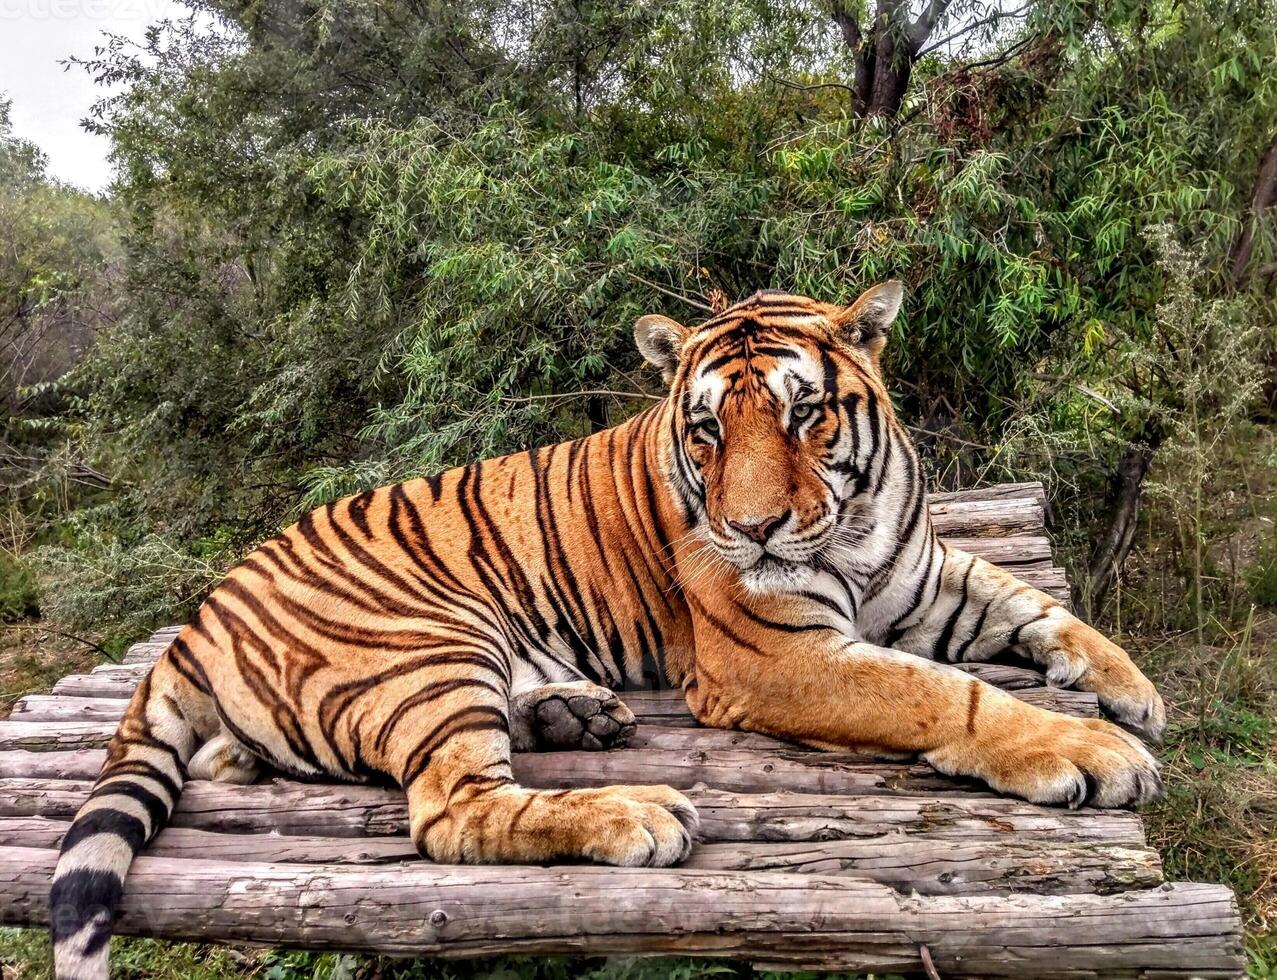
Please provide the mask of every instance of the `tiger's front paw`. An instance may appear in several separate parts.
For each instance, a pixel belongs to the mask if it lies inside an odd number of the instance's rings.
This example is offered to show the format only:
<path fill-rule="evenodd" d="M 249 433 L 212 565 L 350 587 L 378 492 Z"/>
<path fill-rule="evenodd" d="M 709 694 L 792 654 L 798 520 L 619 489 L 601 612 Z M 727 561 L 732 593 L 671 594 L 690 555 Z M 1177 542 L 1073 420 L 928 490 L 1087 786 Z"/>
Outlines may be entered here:
<path fill-rule="evenodd" d="M 943 773 L 979 776 L 998 791 L 1019 796 L 1033 803 L 1052 805 L 1114 807 L 1136 806 L 1162 796 L 1163 788 L 1156 761 L 1138 738 L 1104 720 L 1050 716 L 1050 720 L 1029 730 L 1001 733 L 979 745 L 964 745 L 932 751 L 922 757 Z"/>
<path fill-rule="evenodd" d="M 1063 626 L 1037 658 L 1045 667 L 1048 682 L 1056 686 L 1070 686 L 1095 693 L 1101 707 L 1110 717 L 1153 742 L 1160 742 L 1165 728 L 1166 714 L 1163 700 L 1153 685 L 1134 664 L 1126 652 L 1097 631 L 1078 621 Z"/>
<path fill-rule="evenodd" d="M 684 861 L 691 851 L 699 821 L 695 808 L 685 796 L 668 786 L 613 786 L 598 790 L 582 790 L 577 793 L 590 799 L 584 815 L 590 828 L 589 841 L 582 855 L 597 862 L 628 867 L 665 867 Z"/>

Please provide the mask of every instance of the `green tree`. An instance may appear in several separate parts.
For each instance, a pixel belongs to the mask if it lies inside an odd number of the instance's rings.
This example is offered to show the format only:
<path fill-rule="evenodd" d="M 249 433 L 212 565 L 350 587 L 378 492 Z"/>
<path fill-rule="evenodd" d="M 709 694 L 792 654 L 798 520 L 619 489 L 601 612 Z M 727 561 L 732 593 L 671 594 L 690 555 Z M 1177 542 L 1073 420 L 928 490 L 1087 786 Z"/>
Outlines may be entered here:
<path fill-rule="evenodd" d="M 1273 227 L 1257 175 L 1277 117 L 1272 8 L 1267 0 L 1180 4 L 1036 0 L 1019 8 L 962 3 L 850 5 L 742 0 L 649 5 L 533 0 L 520 5 L 323 2 L 214 3 L 221 27 L 210 34 L 185 21 L 158 27 L 138 50 L 114 38 L 87 65 L 104 80 L 130 83 L 99 109 L 98 125 L 113 137 L 125 227 L 127 303 L 81 372 L 76 432 L 87 454 L 128 488 L 114 499 L 135 527 L 188 539 L 212 535 L 234 550 L 284 522 L 303 505 L 350 489 L 597 427 L 654 391 L 627 339 L 633 316 L 658 309 L 687 320 L 702 316 L 706 289 L 737 296 L 772 285 L 839 299 L 888 274 L 906 279 L 911 295 L 892 357 L 904 408 L 941 482 L 967 482 L 980 474 L 1046 474 L 1062 489 L 1065 508 L 1098 538 L 1091 595 L 1101 598 L 1129 543 L 1143 477 L 1165 437 L 1157 419 L 1178 405 L 1175 383 L 1131 369 L 1122 352 L 1165 345 L 1155 317 L 1166 280 L 1145 232 L 1169 224 L 1217 270 L 1206 292 L 1256 295 L 1273 254 Z M 1272 309 L 1255 299 L 1253 315 L 1271 325 Z"/>

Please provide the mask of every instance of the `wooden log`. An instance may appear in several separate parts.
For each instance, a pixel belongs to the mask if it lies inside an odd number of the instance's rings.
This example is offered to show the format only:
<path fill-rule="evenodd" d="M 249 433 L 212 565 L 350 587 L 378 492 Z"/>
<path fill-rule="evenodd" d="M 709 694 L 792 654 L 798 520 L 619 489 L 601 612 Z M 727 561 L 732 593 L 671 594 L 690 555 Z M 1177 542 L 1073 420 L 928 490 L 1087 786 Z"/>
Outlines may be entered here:
<path fill-rule="evenodd" d="M 794 793 L 739 794 L 699 787 L 685 791 L 700 812 L 702 841 L 771 842 L 827 841 L 873 837 L 889 834 L 1004 841 L 1023 835 L 1037 840 L 1063 842 L 1099 842 L 1141 847 L 1145 839 L 1139 817 L 1129 811 L 1050 808 L 1002 797 L 841 795 L 837 796 Z M 329 785 L 279 781 L 244 786 L 198 781 L 187 782 L 171 819 L 172 826 L 235 834 L 268 834 L 334 837 L 392 836 L 408 833 L 407 810 L 402 790 L 358 785 Z M 92 788 L 89 780 L 48 779 L 0 779 L 0 816 L 71 820 Z"/>
<path fill-rule="evenodd" d="M 517 753 L 512 759 L 515 778 L 523 785 L 540 788 L 580 788 L 629 783 L 669 785 L 686 789 L 701 783 L 725 790 L 745 793 L 779 791 L 870 794 L 988 793 L 981 783 L 941 775 L 926 764 L 908 761 L 867 761 L 863 755 L 795 750 L 762 752 L 754 750 L 720 749 L 659 750 L 646 748 L 598 752 Z M 0 754 L 0 774 L 38 774 L 42 778 L 95 778 L 103 759 L 102 750 L 83 750 L 28 752 L 16 748 Z"/>
<path fill-rule="evenodd" d="M 365 950 L 389 955 L 600 954 L 627 952 L 746 957 L 794 966 L 920 973 L 922 944 L 944 976 L 1121 977 L 1235 977 L 1242 969 L 1240 918 L 1231 893 L 1221 886 L 1182 884 L 1111 895 L 909 897 L 877 883 L 823 875 L 662 869 L 431 866 L 420 862 L 388 868 L 211 861 L 141 856 L 131 868 L 116 928 L 119 933 L 195 941 L 237 941 L 316 949 Z M 30 848 L 0 848 L 0 904 L 6 925 L 45 925 L 50 878 L 57 852 Z"/>
<path fill-rule="evenodd" d="M 87 749 L 56 751 L 33 751 L 16 749 L 0 753 L 0 779 L 17 778 L 32 778 L 62 780 L 90 780 L 96 778 L 105 760 L 106 749 Z"/>
<path fill-rule="evenodd" d="M 131 697 L 144 673 L 134 673 L 120 675 L 82 674 L 65 676 L 56 682 L 52 689 L 52 694 L 80 697 L 94 697 L 124 699 Z"/>
<path fill-rule="evenodd" d="M 1049 538 L 1040 535 L 1012 535 L 988 538 L 949 536 L 943 538 L 947 544 L 985 559 L 1017 574 L 1023 569 L 1031 567 L 1044 568 L 1054 567 Z"/>
<path fill-rule="evenodd" d="M 928 895 L 1033 892 L 1039 894 L 1108 893 L 1153 887 L 1163 882 L 1158 854 L 1148 848 L 1092 842 L 1062 842 L 1037 840 L 963 840 L 892 834 L 852 840 L 779 843 L 750 842 L 699 844 L 682 867 L 726 871 L 771 871 L 844 876 L 879 882 L 904 893 Z M 228 834 L 170 826 L 146 847 L 147 856 L 224 861 L 360 865 L 422 860 L 407 835 L 364 838 Z M 0 818 L 0 846 L 55 848 L 71 822 L 35 817 Z"/>
<path fill-rule="evenodd" d="M 72 722 L 47 722 L 3 721 L 0 725 L 0 751 L 7 752 L 11 750 L 31 750 L 35 751 L 102 747 L 107 744 L 118 726 L 117 722 L 86 721 Z"/>
<path fill-rule="evenodd" d="M 1071 608 L 1071 592 L 1065 571 L 1058 567 L 1035 566 L 1037 567 L 1010 567 L 1010 571 L 1023 582 L 1051 596 L 1067 608 Z"/>
<path fill-rule="evenodd" d="M 408 835 L 350 838 L 286 835 L 271 833 L 249 834 L 229 834 L 169 826 L 145 847 L 145 855 L 175 858 L 257 862 L 360 864 L 381 864 L 420 860 Z M 71 821 L 36 817 L 0 817 L 0 846 L 35 848 L 57 848 Z M 1125 851 L 1139 855 L 1139 849 L 1112 848 L 1120 864 L 1126 860 Z M 1091 845 L 1092 851 L 1108 849 L 1110 845 Z"/>
<path fill-rule="evenodd" d="M 844 876 L 879 882 L 904 894 L 945 895 L 1026 892 L 1045 894 L 1113 893 L 1155 887 L 1163 882 L 1160 859 L 1153 849 L 1094 843 L 1061 844 L 1031 839 L 995 841 L 957 841 L 941 838 L 889 835 L 876 838 L 825 842 L 765 843 L 720 843 L 699 845 L 682 867 L 726 871 L 767 871 Z"/>
<path fill-rule="evenodd" d="M 153 663 L 170 645 L 171 639 L 167 638 L 157 642 L 153 637 L 151 641 L 132 644 L 122 659 L 122 664 L 147 663 Z"/>
<path fill-rule="evenodd" d="M 941 537 L 998 537 L 1020 534 L 1044 534 L 1044 510 L 1041 502 L 1028 496 L 983 500 L 970 500 L 964 499 L 942 500 L 932 497 L 928 503 L 934 529 Z"/>
<path fill-rule="evenodd" d="M 27 722 L 119 722 L 129 701 L 122 698 L 99 698 L 53 695 L 27 695 L 16 702 L 11 709 L 8 720 Z"/>
<path fill-rule="evenodd" d="M 929 503 L 973 502 L 1027 497 L 1033 500 L 1045 510 L 1046 498 L 1044 485 L 1039 481 L 1028 481 L 1019 483 L 1003 483 L 977 488 L 967 488 L 955 491 L 939 491 L 928 494 Z"/>
<path fill-rule="evenodd" d="M 540 788 L 584 788 L 618 784 L 666 784 L 682 790 L 702 784 L 726 791 L 745 793 L 787 791 L 828 794 L 841 793 L 873 794 L 880 793 L 987 793 L 980 783 L 943 776 L 925 764 L 910 762 L 868 762 L 860 755 L 799 750 L 762 752 L 747 750 L 666 750 L 640 749 L 596 753 L 582 752 L 529 753 L 512 757 L 514 776 L 523 785 Z"/>
<path fill-rule="evenodd" d="M 766 792 L 782 790 L 815 793 L 900 794 L 923 793 L 985 793 L 985 788 L 977 782 L 943 776 L 925 764 L 908 761 L 870 761 L 863 754 L 812 751 L 803 749 L 626 749 L 603 752 L 557 752 L 516 754 L 512 760 L 515 777 L 524 785 L 542 788 L 583 788 L 621 783 L 664 784 L 686 789 L 701 783 L 732 792 Z M 32 752 L 23 747 L 21 737 L 5 735 L 0 741 L 7 748 L 0 760 L 0 775 L 52 778 L 92 778 L 100 768 L 102 755 L 70 755 L 78 750 Z M 84 723 L 66 723 L 61 726 L 30 722 L 30 727 L 43 729 L 50 741 L 38 746 L 43 750 L 54 744 L 69 744 Z M 28 723 L 6 722 L 1 727 L 22 727 Z"/>
<path fill-rule="evenodd" d="M 0 748 L 5 748 L 5 738 L 26 738 L 26 744 L 12 747 L 34 747 L 42 738 L 41 730 L 2 727 L 6 725 L 73 721 L 84 700 L 96 698 L 117 702 L 109 708 L 90 709 L 102 723 L 111 720 L 110 709 L 122 713 L 128 697 L 150 667 L 137 665 L 127 674 L 119 669 L 107 674 L 70 675 L 57 682 L 53 688 L 55 701 L 50 701 L 48 696 L 29 696 L 23 699 L 9 722 L 0 722 Z M 1042 687 L 1042 674 L 1009 666 L 982 664 L 962 664 L 959 668 L 1009 689 L 1016 697 L 1043 708 L 1081 717 L 1096 717 L 1098 713 L 1096 696 L 1088 692 Z M 695 723 L 679 690 L 623 691 L 621 696 L 641 724 L 685 726 Z M 77 730 L 72 744 L 83 744 L 80 740 L 90 734 L 88 727 Z M 102 745 L 113 733 L 112 725 L 102 724 Z M 42 740 L 52 748 L 62 744 L 54 733 Z M 81 699 L 71 703 L 68 698 Z"/>
<path fill-rule="evenodd" d="M 721 748 L 794 749 L 795 744 L 754 733 L 693 727 L 688 714 L 686 724 L 674 726 L 657 725 L 644 721 L 628 744 L 632 748 L 688 749 L 693 748 L 717 749 Z M 122 699 L 106 699 L 35 695 L 28 695 L 14 704 L 9 717 L 10 722 L 38 722 L 63 727 L 69 722 L 117 723 L 129 701 Z"/>

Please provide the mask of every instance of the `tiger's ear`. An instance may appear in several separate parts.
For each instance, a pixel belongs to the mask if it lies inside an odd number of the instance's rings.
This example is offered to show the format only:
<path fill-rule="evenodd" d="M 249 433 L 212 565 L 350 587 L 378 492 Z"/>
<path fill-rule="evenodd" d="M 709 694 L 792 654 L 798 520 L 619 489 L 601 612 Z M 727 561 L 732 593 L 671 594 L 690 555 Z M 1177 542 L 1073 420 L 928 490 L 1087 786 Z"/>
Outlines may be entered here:
<path fill-rule="evenodd" d="M 889 329 L 899 311 L 903 296 L 903 286 L 899 280 L 889 280 L 872 287 L 865 292 L 851 305 L 833 316 L 832 320 L 841 333 L 843 340 L 851 346 L 865 350 L 876 359 L 885 346 Z"/>
<path fill-rule="evenodd" d="M 637 347 L 647 361 L 661 370 L 663 379 L 667 384 L 673 381 L 677 370 L 682 347 L 689 333 L 688 328 L 663 315 L 654 314 L 641 317 L 635 323 L 634 334 Z"/>

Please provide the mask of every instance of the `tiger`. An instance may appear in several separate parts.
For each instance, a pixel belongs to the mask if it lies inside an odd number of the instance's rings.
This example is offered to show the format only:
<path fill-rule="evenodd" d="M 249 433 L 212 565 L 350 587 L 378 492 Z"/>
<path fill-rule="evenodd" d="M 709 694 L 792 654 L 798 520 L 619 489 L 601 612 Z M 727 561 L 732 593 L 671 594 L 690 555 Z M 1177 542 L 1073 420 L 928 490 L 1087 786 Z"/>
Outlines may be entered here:
<path fill-rule="evenodd" d="M 759 292 L 690 328 L 659 313 L 640 317 L 633 328 L 638 351 L 660 371 L 667 393 L 624 423 L 581 438 L 367 491 L 316 509 L 247 556 L 207 598 L 136 689 L 89 797 L 63 839 L 49 898 L 57 977 L 105 979 L 112 921 L 132 858 L 166 822 L 187 779 L 248 783 L 265 770 L 310 779 L 392 782 L 406 792 L 411 838 L 421 855 L 438 862 L 536 863 L 584 860 L 623 866 L 671 866 L 688 857 L 698 829 L 697 811 L 685 795 L 666 785 L 623 785 L 555 791 L 521 787 L 512 774 L 511 751 L 610 748 L 632 736 L 636 720 L 616 691 L 655 684 L 679 688 L 693 716 L 703 725 L 757 732 L 818 748 L 915 755 L 943 774 L 980 779 L 992 789 L 1040 804 L 1134 806 L 1162 793 L 1157 761 L 1140 739 L 1159 740 L 1167 718 L 1161 697 L 1127 653 L 1047 595 L 935 536 L 918 455 L 893 409 L 880 358 L 903 301 L 902 284 L 888 280 L 844 307 L 773 289 Z M 952 665 L 984 661 L 1009 649 L 1039 665 L 1050 684 L 1094 692 L 1111 721 L 1064 716 L 1024 702 Z"/>

